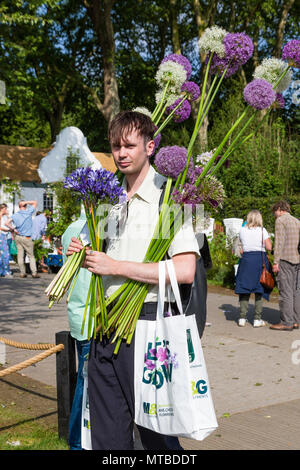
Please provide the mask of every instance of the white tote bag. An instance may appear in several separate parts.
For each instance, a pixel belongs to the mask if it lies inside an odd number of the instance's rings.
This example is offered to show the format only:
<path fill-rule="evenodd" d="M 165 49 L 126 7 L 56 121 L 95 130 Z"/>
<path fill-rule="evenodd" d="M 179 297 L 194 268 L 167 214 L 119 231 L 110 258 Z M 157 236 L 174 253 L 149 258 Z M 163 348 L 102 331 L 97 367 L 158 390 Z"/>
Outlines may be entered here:
<path fill-rule="evenodd" d="M 84 382 L 83 391 L 82 408 L 81 431 L 81 445 L 84 450 L 92 450 L 91 438 L 90 419 L 89 405 L 88 392 L 88 372 L 87 374 L 88 366 L 88 360 L 84 361 L 83 372 Z"/>
<path fill-rule="evenodd" d="M 174 435 L 198 440 L 202 440 L 209 435 L 218 427 L 211 395 L 207 373 L 199 335 L 194 314 L 186 317 L 183 312 L 176 276 L 172 260 L 159 263 L 159 289 L 157 315 L 156 321 L 138 320 L 135 337 L 135 422 L 139 425 L 165 435 Z M 165 279 L 165 269 L 167 265 L 172 288 L 180 314 L 164 317 Z"/>

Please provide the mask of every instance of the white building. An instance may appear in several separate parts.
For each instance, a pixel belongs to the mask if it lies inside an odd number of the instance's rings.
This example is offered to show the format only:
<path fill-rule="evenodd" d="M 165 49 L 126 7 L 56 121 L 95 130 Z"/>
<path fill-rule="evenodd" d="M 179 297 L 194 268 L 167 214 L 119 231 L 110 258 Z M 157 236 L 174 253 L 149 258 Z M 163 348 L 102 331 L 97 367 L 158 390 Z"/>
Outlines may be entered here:
<path fill-rule="evenodd" d="M 18 203 L 20 199 L 27 200 L 38 200 L 37 210 L 42 211 L 47 209 L 53 210 L 54 204 L 53 195 L 49 187 L 49 183 L 62 181 L 66 175 L 79 166 L 85 166 L 102 167 L 113 172 L 116 169 L 111 155 L 107 153 L 95 152 L 91 152 L 87 145 L 86 139 L 80 130 L 75 127 L 69 127 L 62 130 L 53 146 L 49 148 L 43 149 L 28 147 L 12 146 L 0 145 L 0 203 L 7 203 L 10 215 L 18 210 Z M 8 193 L 7 190 L 10 184 L 5 184 L 4 179 L 17 183 L 20 195 L 16 192 Z"/>

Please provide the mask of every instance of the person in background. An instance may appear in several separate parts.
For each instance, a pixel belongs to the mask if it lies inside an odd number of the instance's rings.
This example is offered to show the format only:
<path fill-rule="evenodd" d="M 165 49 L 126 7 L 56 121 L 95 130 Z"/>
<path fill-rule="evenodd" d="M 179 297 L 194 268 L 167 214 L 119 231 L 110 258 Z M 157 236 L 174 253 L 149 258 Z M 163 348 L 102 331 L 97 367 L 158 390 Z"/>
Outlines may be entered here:
<path fill-rule="evenodd" d="M 75 341 L 78 361 L 77 375 L 77 379 L 70 417 L 69 422 L 69 444 L 70 450 L 82 450 L 81 440 L 82 416 L 82 407 L 84 380 L 83 373 L 84 362 L 88 359 L 90 344 L 87 333 L 87 323 L 85 327 L 83 334 L 81 334 L 81 330 L 84 313 L 87 297 L 87 287 L 90 283 L 91 273 L 86 269 L 82 268 L 78 276 L 75 287 L 72 292 L 67 305 L 68 318 L 69 322 L 70 334 Z M 72 237 L 78 237 L 87 220 L 83 217 L 78 220 L 70 224 L 62 236 L 62 244 L 64 263 L 66 260 L 66 251 L 71 241 Z"/>
<path fill-rule="evenodd" d="M 12 278 L 12 275 L 9 264 L 9 246 L 7 240 L 7 236 L 10 232 L 9 228 L 5 224 L 5 219 L 7 219 L 8 212 L 7 211 L 7 204 L 1 204 L 0 207 L 0 277 Z"/>
<path fill-rule="evenodd" d="M 6 232 L 6 236 L 9 252 L 10 253 L 10 248 L 12 243 L 13 237 L 11 230 L 10 231 L 6 225 L 6 223 L 9 219 L 9 214 L 7 204 L 3 203 L 3 206 L 5 206 L 6 210 L 2 216 L 2 231 Z M 11 254 L 9 256 L 9 260 L 10 262 L 14 262 L 13 257 Z"/>
<path fill-rule="evenodd" d="M 24 252 L 28 255 L 30 264 L 31 273 L 33 278 L 37 278 L 41 277 L 37 273 L 37 268 L 34 253 L 34 243 L 32 239 L 32 216 L 37 206 L 37 201 L 25 201 L 23 200 L 19 202 L 19 211 L 13 215 L 6 223 L 7 227 L 15 232 L 15 239 L 17 247 L 17 259 L 20 271 L 20 277 L 23 278 L 27 277 L 24 260 Z M 15 228 L 13 228 L 12 223 L 14 224 Z"/>
<path fill-rule="evenodd" d="M 32 225 L 32 237 L 31 235 L 32 240 L 35 240 L 44 239 L 44 238 L 46 234 L 47 222 L 47 218 L 44 212 L 37 211 L 36 216 L 33 220 Z"/>
<path fill-rule="evenodd" d="M 32 237 L 31 237 L 33 241 L 39 240 L 44 241 L 46 237 L 47 219 L 45 212 L 40 212 L 39 210 L 36 214 L 35 218 L 33 220 L 32 233 Z M 44 255 L 38 262 L 38 266 L 41 271 L 45 273 L 48 273 L 48 269 L 46 264 L 44 262 Z"/>
<path fill-rule="evenodd" d="M 300 264 L 299 245 L 300 221 L 290 214 L 290 206 L 286 201 L 282 201 L 275 204 L 272 209 L 275 217 L 275 240 L 274 255 L 273 272 L 277 274 L 277 282 L 279 291 L 280 323 L 270 326 L 270 329 L 279 331 L 286 330 L 290 331 L 299 328 L 300 318 Z"/>
<path fill-rule="evenodd" d="M 261 318 L 263 306 L 263 298 L 269 300 L 269 292 L 265 290 L 260 283 L 260 279 L 262 271 L 262 258 L 264 257 L 266 268 L 270 269 L 266 254 L 266 250 L 272 251 L 272 243 L 268 233 L 264 227 L 261 214 L 258 210 L 253 210 L 248 213 L 247 220 L 247 224 L 241 227 L 239 235 L 240 241 L 242 246 L 241 251 L 242 256 L 237 271 L 235 293 L 239 294 L 240 312 L 240 317 L 237 324 L 242 327 L 246 325 L 246 320 L 248 309 L 249 301 L 251 293 L 255 293 L 255 310 L 253 327 L 259 327 L 264 326 L 265 322 Z"/>

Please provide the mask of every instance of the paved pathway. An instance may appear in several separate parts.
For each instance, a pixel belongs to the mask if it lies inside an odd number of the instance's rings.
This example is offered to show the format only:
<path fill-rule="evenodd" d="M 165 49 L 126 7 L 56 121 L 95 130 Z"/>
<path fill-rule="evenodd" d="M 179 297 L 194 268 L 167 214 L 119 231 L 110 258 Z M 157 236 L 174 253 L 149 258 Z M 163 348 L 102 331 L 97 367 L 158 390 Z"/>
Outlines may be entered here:
<path fill-rule="evenodd" d="M 213 434 L 202 442 L 182 440 L 183 446 L 188 449 L 300 449 L 300 329 L 289 332 L 272 331 L 268 327 L 253 328 L 251 322 L 253 315 L 253 303 L 250 307 L 249 322 L 243 329 L 237 326 L 236 321 L 238 314 L 238 298 L 230 291 L 214 289 L 209 289 L 208 302 L 208 321 L 212 325 L 206 327 L 202 342 L 208 370 L 219 427 Z M 42 274 L 40 279 L 20 279 L 16 274 L 14 279 L 0 279 L 0 336 L 17 341 L 32 343 L 55 343 L 55 332 L 69 330 L 67 318 L 65 301 L 48 309 L 48 301 L 43 292 L 54 275 Z M 22 371 L 23 374 L 46 384 L 55 386 L 55 357 L 52 356 Z M 7 366 L 13 365 L 33 356 L 36 352 L 7 347 Z M 278 303 L 274 301 L 265 304 L 263 318 L 270 323 L 277 323 L 279 319 Z"/>

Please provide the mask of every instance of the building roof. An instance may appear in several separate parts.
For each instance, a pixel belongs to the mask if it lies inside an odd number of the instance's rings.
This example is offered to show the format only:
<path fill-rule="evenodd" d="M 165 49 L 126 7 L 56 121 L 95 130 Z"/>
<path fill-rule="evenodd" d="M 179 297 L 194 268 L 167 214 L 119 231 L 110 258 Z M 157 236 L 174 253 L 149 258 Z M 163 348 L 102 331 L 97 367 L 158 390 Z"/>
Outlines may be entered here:
<path fill-rule="evenodd" d="M 48 154 L 52 147 L 46 148 L 40 148 L 28 147 L 14 146 L 0 145 L 0 180 L 4 178 L 9 178 L 9 179 L 21 182 L 33 182 L 40 183 L 41 181 L 37 171 L 40 161 Z M 99 152 L 92 152 L 95 157 L 99 160 L 102 166 L 109 171 L 115 172 L 116 168 L 111 154 Z"/>

